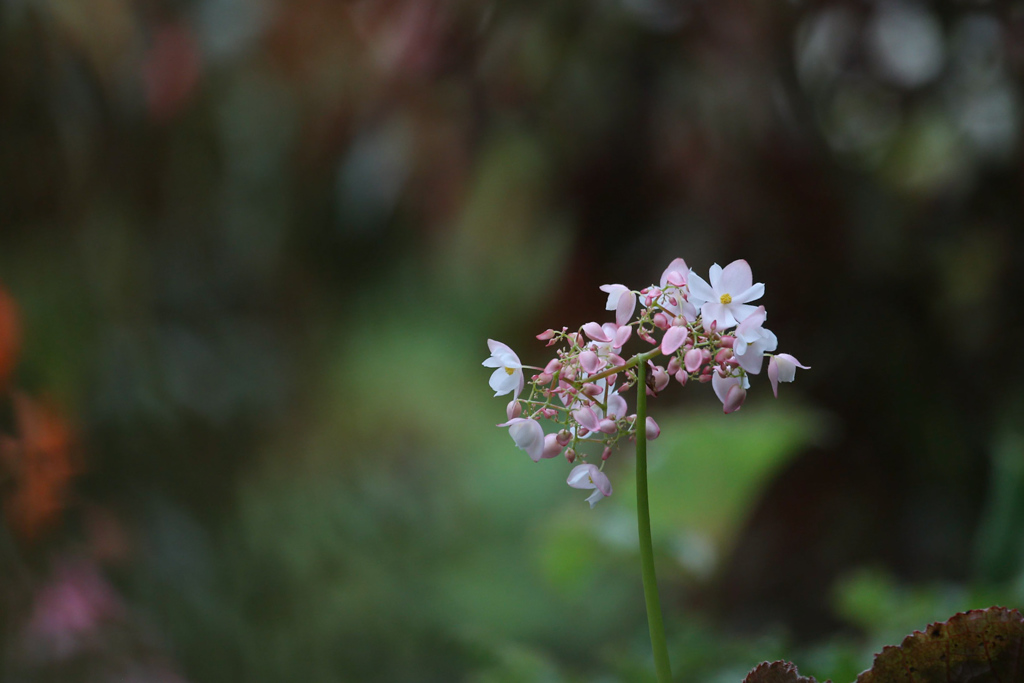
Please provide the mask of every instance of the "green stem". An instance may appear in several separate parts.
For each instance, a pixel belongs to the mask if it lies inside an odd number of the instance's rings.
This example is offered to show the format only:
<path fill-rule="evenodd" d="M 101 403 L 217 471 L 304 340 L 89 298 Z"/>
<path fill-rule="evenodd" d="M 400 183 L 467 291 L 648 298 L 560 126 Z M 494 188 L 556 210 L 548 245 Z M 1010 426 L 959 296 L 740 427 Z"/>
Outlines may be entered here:
<path fill-rule="evenodd" d="M 648 497 L 646 446 L 646 360 L 642 359 L 637 365 L 637 408 L 635 428 L 636 450 L 636 471 L 638 530 L 643 584 L 651 642 L 658 683 L 671 683 L 671 671 L 658 595 L 654 561 Z"/>

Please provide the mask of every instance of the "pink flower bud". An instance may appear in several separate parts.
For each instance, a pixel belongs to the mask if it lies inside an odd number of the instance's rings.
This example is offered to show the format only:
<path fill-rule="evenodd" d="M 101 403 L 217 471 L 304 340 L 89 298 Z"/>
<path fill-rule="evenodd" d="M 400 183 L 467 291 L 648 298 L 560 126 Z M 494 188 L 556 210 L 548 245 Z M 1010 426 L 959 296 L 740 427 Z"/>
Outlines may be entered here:
<path fill-rule="evenodd" d="M 684 365 L 686 370 L 690 373 L 697 372 L 705 361 L 705 358 L 702 350 L 698 349 L 690 349 L 684 356 Z"/>
<path fill-rule="evenodd" d="M 612 366 L 620 366 L 625 365 L 626 361 L 622 357 L 614 353 L 610 353 L 606 356 L 609 362 Z"/>
<path fill-rule="evenodd" d="M 608 459 L 610 457 L 611 453 L 611 448 L 609 447 L 605 447 L 602 453 L 601 460 L 604 461 Z"/>
<path fill-rule="evenodd" d="M 550 340 L 555 335 L 555 331 L 552 329 L 548 329 L 543 332 L 535 336 L 537 339 L 543 341 Z"/>
<path fill-rule="evenodd" d="M 699 383 L 707 383 L 712 381 L 712 374 L 709 372 L 703 372 L 698 378 Z"/>
<path fill-rule="evenodd" d="M 549 384 L 553 379 L 553 375 L 546 372 L 544 372 L 533 376 L 533 380 L 540 385 L 545 385 Z"/>
<path fill-rule="evenodd" d="M 560 445 L 564 446 L 568 444 L 572 439 L 571 433 L 567 430 L 563 429 L 564 430 L 559 431 L 556 436 Z"/>
<path fill-rule="evenodd" d="M 666 367 L 666 372 L 671 375 L 676 374 L 682 366 L 681 366 L 677 357 L 673 356 L 670 360 Z"/>
<path fill-rule="evenodd" d="M 732 357 L 732 350 L 723 348 L 718 351 L 715 356 L 715 360 L 719 363 L 723 363 Z"/>
<path fill-rule="evenodd" d="M 605 418 L 600 421 L 599 426 L 599 431 L 608 434 L 615 434 L 618 430 L 616 423 L 612 420 L 607 418 Z"/>
<path fill-rule="evenodd" d="M 515 418 L 519 417 L 522 413 L 522 409 L 521 405 L 517 400 L 513 400 L 507 405 L 507 409 L 506 411 L 508 420 L 510 421 Z"/>
<path fill-rule="evenodd" d="M 686 368 L 682 368 L 675 373 L 675 378 L 681 385 L 685 385 L 688 379 L 688 375 L 685 369 Z"/>
<path fill-rule="evenodd" d="M 571 465 L 573 463 L 576 457 L 576 452 L 572 448 L 567 448 L 564 452 L 564 456 Z"/>
<path fill-rule="evenodd" d="M 706 362 L 711 359 L 712 355 L 709 349 L 705 348 L 704 347 L 701 351 L 702 357 L 704 362 Z"/>
<path fill-rule="evenodd" d="M 734 412 L 740 409 L 746 397 L 746 391 L 741 385 L 737 384 L 729 389 L 723 407 L 724 413 L 727 414 Z"/>
<path fill-rule="evenodd" d="M 571 347 L 576 346 L 579 335 L 575 332 L 567 334 L 566 339 L 570 346 Z"/>
<path fill-rule="evenodd" d="M 719 343 L 721 347 L 728 348 L 733 348 L 736 339 L 732 336 L 723 336 Z"/>
<path fill-rule="evenodd" d="M 593 397 L 599 396 L 602 392 L 602 388 L 595 383 L 588 383 L 583 385 L 582 392 L 588 396 Z"/>
<path fill-rule="evenodd" d="M 670 324 L 669 318 L 663 313 L 659 311 L 653 317 L 653 324 L 658 328 L 662 330 L 666 330 Z"/>
<path fill-rule="evenodd" d="M 652 417 L 646 417 L 645 432 L 648 440 L 655 440 L 660 434 L 660 428 Z"/>
<path fill-rule="evenodd" d="M 557 411 L 552 408 L 545 408 L 540 411 L 546 418 L 551 419 L 557 416 Z"/>
<path fill-rule="evenodd" d="M 553 458 L 559 455 L 562 451 L 563 445 L 558 443 L 556 434 L 547 434 L 544 439 L 544 444 L 541 457 L 544 459 Z"/>
<path fill-rule="evenodd" d="M 648 361 L 651 371 L 649 385 L 656 394 L 661 391 L 669 384 L 670 378 L 663 368 Z"/>
<path fill-rule="evenodd" d="M 560 369 L 562 365 L 559 359 L 556 358 L 549 361 L 544 368 L 545 373 L 553 374 Z"/>

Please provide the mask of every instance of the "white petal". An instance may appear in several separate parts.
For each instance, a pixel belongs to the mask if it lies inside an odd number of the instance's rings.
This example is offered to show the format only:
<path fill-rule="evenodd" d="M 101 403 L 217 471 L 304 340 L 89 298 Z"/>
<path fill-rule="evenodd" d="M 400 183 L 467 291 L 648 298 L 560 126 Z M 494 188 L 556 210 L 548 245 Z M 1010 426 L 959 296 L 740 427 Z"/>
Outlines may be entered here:
<path fill-rule="evenodd" d="M 757 307 L 747 304 L 737 304 L 735 302 L 727 305 L 728 310 L 735 323 L 741 322 L 757 311 Z"/>
<path fill-rule="evenodd" d="M 741 259 L 729 264 L 722 270 L 720 284 L 715 285 L 715 289 L 722 293 L 730 293 L 735 298 L 736 293 L 741 293 L 750 288 L 752 281 L 752 273 L 749 265 L 745 260 Z"/>
<path fill-rule="evenodd" d="M 595 490 L 586 500 L 590 505 L 591 509 L 606 496 L 599 490 Z"/>
<path fill-rule="evenodd" d="M 744 290 L 740 290 L 738 294 L 732 294 L 732 301 L 735 303 L 746 303 L 757 300 L 764 294 L 765 288 L 764 283 L 757 283 Z"/>
<path fill-rule="evenodd" d="M 592 464 L 580 464 L 573 468 L 567 479 L 567 484 L 571 487 L 579 489 L 591 489 L 596 487 L 592 477 L 593 472 L 597 472 L 598 468 Z"/>
<path fill-rule="evenodd" d="M 493 372 L 489 380 L 490 387 L 496 391 L 495 396 L 507 394 L 515 391 L 523 375 L 521 371 L 518 371 L 509 376 L 504 367 L 500 367 Z"/>
<path fill-rule="evenodd" d="M 688 282 L 688 288 L 690 293 L 689 300 L 696 306 L 709 301 L 718 301 L 719 297 L 711 286 L 704 280 L 694 272 L 690 271 Z"/>
<path fill-rule="evenodd" d="M 721 288 L 721 284 L 723 269 L 716 263 L 712 265 L 709 271 L 709 279 L 711 287 L 717 292 L 721 292 L 725 291 Z"/>
<path fill-rule="evenodd" d="M 712 387 L 720 401 L 724 404 L 729 391 L 732 387 L 740 384 L 739 378 L 735 377 L 721 377 L 718 372 L 714 372 L 712 379 Z"/>

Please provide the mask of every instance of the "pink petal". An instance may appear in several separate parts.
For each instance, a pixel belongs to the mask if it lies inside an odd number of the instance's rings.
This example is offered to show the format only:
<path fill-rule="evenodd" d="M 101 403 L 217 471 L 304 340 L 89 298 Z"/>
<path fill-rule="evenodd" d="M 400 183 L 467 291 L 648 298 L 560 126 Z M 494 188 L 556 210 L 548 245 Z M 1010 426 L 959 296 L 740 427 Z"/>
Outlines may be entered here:
<path fill-rule="evenodd" d="M 684 356 L 684 362 L 685 368 L 688 373 L 693 373 L 697 371 L 704 362 L 704 357 L 702 351 L 699 349 L 694 348 L 686 352 Z"/>
<path fill-rule="evenodd" d="M 665 355 L 672 355 L 678 348 L 684 344 L 688 336 L 688 332 L 687 328 L 680 326 L 672 326 L 665 334 L 662 340 L 661 347 L 661 352 Z"/>
<path fill-rule="evenodd" d="M 675 258 L 663 272 L 660 282 L 661 287 L 664 288 L 668 282 L 668 277 L 670 273 L 675 272 L 679 273 L 683 279 L 683 285 L 686 281 L 686 274 L 689 270 L 688 266 L 683 258 Z"/>
<path fill-rule="evenodd" d="M 738 384 L 731 387 L 728 392 L 725 401 L 723 401 L 723 410 L 725 414 L 729 414 L 740 409 L 746 397 L 746 390 Z"/>
<path fill-rule="evenodd" d="M 573 418 L 582 426 L 591 431 L 598 431 L 599 427 L 599 423 L 595 413 L 593 411 L 589 406 L 585 406 L 572 413 Z"/>
<path fill-rule="evenodd" d="M 632 333 L 632 327 L 627 325 L 623 325 L 616 331 L 612 345 L 615 348 L 620 349 L 629 339 Z"/>
<path fill-rule="evenodd" d="M 609 477 L 595 467 L 595 469 L 591 474 L 591 478 L 596 488 L 606 497 L 612 495 L 612 486 Z"/>
<path fill-rule="evenodd" d="M 655 440 L 660 434 L 660 428 L 652 417 L 646 417 L 645 432 L 647 440 Z"/>
<path fill-rule="evenodd" d="M 579 357 L 580 363 L 584 370 L 589 374 L 596 374 L 600 369 L 602 365 L 602 360 L 592 351 L 588 350 L 581 353 Z"/>
<path fill-rule="evenodd" d="M 767 374 L 773 390 L 774 395 L 777 399 L 778 393 L 778 382 L 779 378 L 778 373 L 778 366 L 776 357 L 772 357 L 769 362 Z"/>
<path fill-rule="evenodd" d="M 610 342 L 611 339 L 597 322 L 589 322 L 583 326 L 583 332 L 592 340 L 600 342 Z"/>
<path fill-rule="evenodd" d="M 626 325 L 631 319 L 635 310 L 637 301 L 635 295 L 630 291 L 625 291 L 618 299 L 616 309 L 616 323 L 621 326 Z"/>
<path fill-rule="evenodd" d="M 726 401 L 728 393 L 733 386 L 739 386 L 741 382 L 740 378 L 736 377 L 722 377 L 718 372 L 714 372 L 712 378 L 712 386 L 716 395 L 724 405 Z"/>
<path fill-rule="evenodd" d="M 542 459 L 548 459 L 559 456 L 563 448 L 563 444 L 559 443 L 557 434 L 547 434 L 544 439 L 544 444 L 542 452 Z"/>

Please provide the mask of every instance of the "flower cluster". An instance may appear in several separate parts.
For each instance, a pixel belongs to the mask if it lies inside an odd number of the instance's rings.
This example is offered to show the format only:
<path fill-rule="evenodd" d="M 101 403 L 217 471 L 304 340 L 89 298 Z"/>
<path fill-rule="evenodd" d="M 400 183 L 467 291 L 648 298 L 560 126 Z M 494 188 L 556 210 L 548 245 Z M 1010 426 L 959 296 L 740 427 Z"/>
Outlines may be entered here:
<path fill-rule="evenodd" d="M 636 291 L 618 283 L 600 287 L 608 296 L 605 310 L 614 311 L 615 322 L 590 322 L 577 329 L 548 330 L 536 336 L 550 347 L 557 345 L 556 354 L 543 368 L 524 366 L 515 352 L 503 343 L 487 340 L 491 355 L 482 365 L 495 369 L 489 381 L 496 396 L 512 394 L 504 424 L 517 446 L 537 461 L 562 455 L 574 466 L 566 482 L 573 488 L 594 489 L 588 500 L 591 506 L 613 492 L 603 467 L 621 438 L 634 439 L 639 427 L 648 439 L 656 439 L 661 430 L 650 416 L 639 426 L 621 393 L 636 386 L 639 376 L 644 375 L 646 395 L 657 396 L 674 380 L 683 386 L 689 382 L 710 383 L 727 414 L 741 409 L 749 386 L 748 376 L 760 374 L 766 355 L 769 359 L 767 373 L 776 397 L 779 382 L 793 382 L 796 368 L 809 369 L 789 354 L 771 354 L 777 347 L 776 335 L 763 327 L 766 317 L 765 307 L 751 304 L 764 294 L 764 284 L 754 284 L 750 267 L 743 259 L 722 267 L 713 264 L 707 281 L 688 268 L 683 258 L 677 258 L 664 270 L 659 283 Z M 625 360 L 622 348 L 634 335 L 652 347 Z M 587 447 L 600 452 L 600 466 L 587 462 Z M 530 380 L 530 395 L 523 397 L 526 369 L 537 370 Z M 545 435 L 540 419 L 553 421 L 557 429 Z"/>

